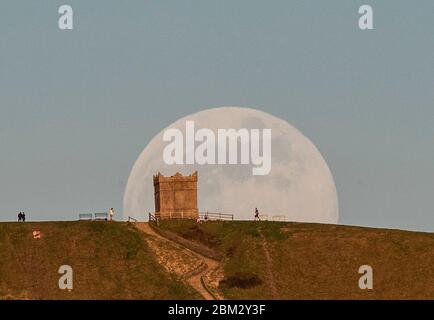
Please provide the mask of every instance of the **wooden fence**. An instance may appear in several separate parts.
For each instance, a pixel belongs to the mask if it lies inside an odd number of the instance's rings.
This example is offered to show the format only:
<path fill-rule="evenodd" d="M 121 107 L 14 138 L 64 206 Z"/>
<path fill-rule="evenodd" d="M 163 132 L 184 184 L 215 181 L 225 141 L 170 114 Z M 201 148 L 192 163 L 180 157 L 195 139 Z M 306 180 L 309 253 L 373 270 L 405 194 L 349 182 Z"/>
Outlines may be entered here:
<path fill-rule="evenodd" d="M 229 214 L 217 212 L 199 212 L 198 216 L 201 221 L 206 221 L 210 220 L 219 221 L 232 221 L 234 220 L 234 216 L 233 214 Z M 164 219 L 182 219 L 182 215 L 181 214 L 181 218 L 177 214 L 175 218 L 172 217 L 174 216 L 169 213 L 163 214 L 159 213 L 151 214 L 153 213 L 148 213 L 149 221 L 152 222 L 158 222 L 158 220 Z"/>
<path fill-rule="evenodd" d="M 130 216 L 128 216 L 128 222 L 132 222 L 136 223 L 138 220 Z"/>
<path fill-rule="evenodd" d="M 203 221 L 211 220 L 222 221 L 224 220 L 229 221 L 233 221 L 234 219 L 234 215 L 232 214 L 219 213 L 211 212 L 200 212 L 199 215 L 200 220 L 205 220 Z"/>

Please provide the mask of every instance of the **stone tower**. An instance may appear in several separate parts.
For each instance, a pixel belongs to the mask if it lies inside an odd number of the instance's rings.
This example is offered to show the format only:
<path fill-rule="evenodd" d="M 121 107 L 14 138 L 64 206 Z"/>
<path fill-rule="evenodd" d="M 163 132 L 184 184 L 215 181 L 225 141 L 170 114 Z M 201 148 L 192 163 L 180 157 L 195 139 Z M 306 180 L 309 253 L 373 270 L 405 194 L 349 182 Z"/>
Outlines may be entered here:
<path fill-rule="evenodd" d="M 197 219 L 199 213 L 197 203 L 197 187 L 198 175 L 196 171 L 187 177 L 177 172 L 174 176 L 166 177 L 159 172 L 153 177 L 154 187 L 155 214 L 158 219 Z"/>

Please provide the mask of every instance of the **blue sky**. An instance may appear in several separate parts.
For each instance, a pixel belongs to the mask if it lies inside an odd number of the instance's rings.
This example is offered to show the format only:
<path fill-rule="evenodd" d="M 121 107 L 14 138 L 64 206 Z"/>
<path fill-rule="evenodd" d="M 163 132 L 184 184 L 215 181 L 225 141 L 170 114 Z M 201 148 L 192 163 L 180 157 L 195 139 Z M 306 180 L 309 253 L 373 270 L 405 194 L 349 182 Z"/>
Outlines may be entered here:
<path fill-rule="evenodd" d="M 58 10 L 63 1 L 7 1 L 0 2 L 0 220 L 13 220 L 18 211 L 25 210 L 31 219 L 50 220 L 75 219 L 78 212 L 106 210 L 112 206 L 121 211 L 124 188 L 134 161 L 152 137 L 162 129 L 182 116 L 210 107 L 234 105 L 256 108 L 284 119 L 299 129 L 314 142 L 326 160 L 333 174 L 338 191 L 341 223 L 372 226 L 434 231 L 434 206 L 432 200 L 434 185 L 434 1 L 429 1 L 281 1 L 231 0 L 207 1 L 68 1 L 74 10 L 74 31 L 60 31 L 57 26 Z M 358 30 L 358 7 L 369 3 L 374 9 L 374 31 Z"/>

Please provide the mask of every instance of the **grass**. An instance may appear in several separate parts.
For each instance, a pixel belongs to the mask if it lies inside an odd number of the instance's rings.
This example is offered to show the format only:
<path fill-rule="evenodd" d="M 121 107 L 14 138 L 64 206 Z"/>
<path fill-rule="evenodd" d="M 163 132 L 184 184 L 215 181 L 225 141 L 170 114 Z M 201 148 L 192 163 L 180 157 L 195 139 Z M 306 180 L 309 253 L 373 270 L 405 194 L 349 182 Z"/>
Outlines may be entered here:
<path fill-rule="evenodd" d="M 183 237 L 206 245 L 222 254 L 224 259 L 225 278 L 219 286 L 227 299 L 269 299 L 273 298 L 288 299 L 434 299 L 434 234 L 404 231 L 344 226 L 300 223 L 259 222 L 208 222 L 201 224 L 185 221 L 163 221 L 161 228 L 172 231 Z M 358 281 L 361 276 L 358 272 L 359 267 L 366 264 L 372 266 L 374 273 L 374 290 L 359 290 Z M 263 244 L 264 238 L 271 258 L 271 265 L 267 260 Z M 278 296 L 273 295 L 273 283 Z"/>
<path fill-rule="evenodd" d="M 13 223 L 0 223 L 0 299 L 192 299 L 199 298 L 198 294 L 191 288 L 162 270 L 147 246 L 142 233 L 126 223 L 90 222 L 77 222 Z M 73 268 L 74 286 L 72 291 L 58 289 L 58 281 L 61 275 L 57 271 L 61 265 L 69 265 Z M 33 239 L 32 230 L 41 230 L 42 238 L 38 240 Z"/>
<path fill-rule="evenodd" d="M 224 257 L 223 262 L 225 277 L 219 285 L 225 298 L 230 299 L 434 299 L 434 234 L 393 230 L 318 224 L 265 222 L 207 222 L 199 225 L 194 220 L 162 221 L 161 228 L 174 232 L 187 239 L 206 245 Z M 91 222 L 47 222 L 43 223 L 0 223 L 0 299 L 196 299 L 200 297 L 192 288 L 165 272 L 156 261 L 145 240 L 145 235 L 127 223 Z M 58 289 L 58 270 L 61 265 L 70 265 L 74 271 L 74 289 L 70 291 Z M 372 266 L 374 271 L 374 290 L 362 290 L 358 289 L 359 267 L 366 264 Z M 41 230 L 43 239 L 33 239 L 32 230 Z"/>

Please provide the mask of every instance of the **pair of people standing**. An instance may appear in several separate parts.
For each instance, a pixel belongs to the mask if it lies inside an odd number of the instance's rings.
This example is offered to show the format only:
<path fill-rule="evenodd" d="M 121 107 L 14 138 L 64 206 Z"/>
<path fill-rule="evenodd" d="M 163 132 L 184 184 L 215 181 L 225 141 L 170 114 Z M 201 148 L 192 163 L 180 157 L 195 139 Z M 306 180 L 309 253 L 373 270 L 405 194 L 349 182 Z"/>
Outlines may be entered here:
<path fill-rule="evenodd" d="M 24 212 L 20 212 L 18 215 L 18 222 L 25 222 L 26 217 Z"/>

